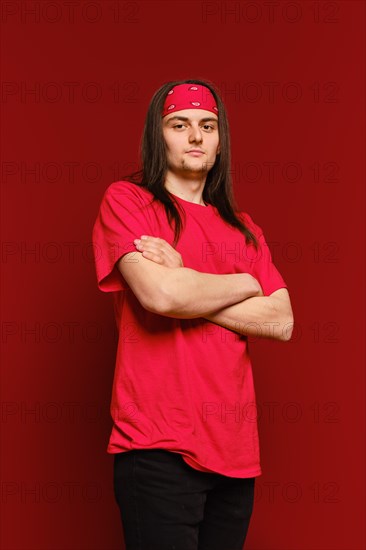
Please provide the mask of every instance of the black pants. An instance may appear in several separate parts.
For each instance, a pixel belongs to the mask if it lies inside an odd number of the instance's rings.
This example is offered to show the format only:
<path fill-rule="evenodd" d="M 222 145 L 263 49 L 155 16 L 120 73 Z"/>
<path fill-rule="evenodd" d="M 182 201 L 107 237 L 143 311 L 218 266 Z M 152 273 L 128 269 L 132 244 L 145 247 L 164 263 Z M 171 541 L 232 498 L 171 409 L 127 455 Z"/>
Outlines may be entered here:
<path fill-rule="evenodd" d="M 124 534 L 126 550 L 242 550 L 246 536 L 253 507 L 255 478 L 232 478 L 215 473 L 197 471 L 186 464 L 180 454 L 159 449 L 133 450 L 116 454 L 114 458 L 114 492 L 120 511 Z"/>

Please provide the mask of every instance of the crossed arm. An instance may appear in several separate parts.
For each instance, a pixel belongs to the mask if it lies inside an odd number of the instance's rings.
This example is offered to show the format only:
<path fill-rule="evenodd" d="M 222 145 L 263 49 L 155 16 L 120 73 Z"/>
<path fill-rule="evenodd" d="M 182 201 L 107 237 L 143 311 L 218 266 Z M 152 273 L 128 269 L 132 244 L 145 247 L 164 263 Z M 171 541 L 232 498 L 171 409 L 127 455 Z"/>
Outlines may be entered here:
<path fill-rule="evenodd" d="M 205 316 L 205 318 L 213 322 L 240 334 L 286 341 L 291 339 L 292 332 L 294 323 L 292 309 L 289 294 L 286 288 L 281 288 L 274 292 L 269 296 L 253 296 L 231 306 L 223 308 L 212 314 Z"/>
<path fill-rule="evenodd" d="M 183 266 L 181 255 L 163 239 L 149 237 L 136 245 L 140 251 L 125 254 L 117 263 L 117 267 L 139 301 L 144 308 L 155 313 L 176 318 L 194 318 L 201 317 L 240 334 L 286 341 L 290 340 L 293 326 L 293 315 L 288 291 L 284 288 L 277 290 L 269 296 L 264 296 L 258 281 L 248 273 L 220 275 L 200 272 Z"/>

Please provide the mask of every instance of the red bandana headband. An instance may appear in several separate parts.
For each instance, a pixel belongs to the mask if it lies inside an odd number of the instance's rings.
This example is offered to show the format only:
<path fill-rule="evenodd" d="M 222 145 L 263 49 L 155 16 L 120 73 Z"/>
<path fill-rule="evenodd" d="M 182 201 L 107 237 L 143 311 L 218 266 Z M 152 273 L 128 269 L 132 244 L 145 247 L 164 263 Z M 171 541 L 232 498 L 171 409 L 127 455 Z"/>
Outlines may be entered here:
<path fill-rule="evenodd" d="M 162 117 L 163 117 L 172 112 L 187 109 L 195 108 L 210 111 L 218 115 L 218 110 L 215 99 L 209 89 L 205 86 L 197 84 L 181 84 L 172 88 L 167 94 L 163 108 Z"/>

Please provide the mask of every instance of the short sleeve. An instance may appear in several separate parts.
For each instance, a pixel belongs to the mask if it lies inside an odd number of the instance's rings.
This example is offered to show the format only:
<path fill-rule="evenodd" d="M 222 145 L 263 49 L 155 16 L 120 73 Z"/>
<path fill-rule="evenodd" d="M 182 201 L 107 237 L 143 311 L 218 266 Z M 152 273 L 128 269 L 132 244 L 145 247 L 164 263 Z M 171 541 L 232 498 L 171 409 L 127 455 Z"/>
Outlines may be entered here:
<path fill-rule="evenodd" d="M 252 275 L 257 279 L 261 286 L 265 296 L 268 296 L 280 288 L 288 288 L 282 276 L 273 262 L 271 252 L 265 239 L 262 229 L 256 224 L 253 221 L 249 215 L 245 213 L 245 218 L 246 224 L 255 235 L 258 241 L 258 250 L 251 246 L 250 258 L 251 264 Z"/>
<path fill-rule="evenodd" d="M 108 292 L 124 290 L 130 288 L 115 263 L 128 252 L 138 253 L 133 241 L 144 234 L 152 234 L 147 212 L 147 206 L 140 196 L 141 191 L 133 189 L 134 184 L 127 182 L 115 182 L 108 187 L 102 199 L 97 217 L 93 226 L 92 237 L 94 257 L 98 286 L 101 291 Z"/>

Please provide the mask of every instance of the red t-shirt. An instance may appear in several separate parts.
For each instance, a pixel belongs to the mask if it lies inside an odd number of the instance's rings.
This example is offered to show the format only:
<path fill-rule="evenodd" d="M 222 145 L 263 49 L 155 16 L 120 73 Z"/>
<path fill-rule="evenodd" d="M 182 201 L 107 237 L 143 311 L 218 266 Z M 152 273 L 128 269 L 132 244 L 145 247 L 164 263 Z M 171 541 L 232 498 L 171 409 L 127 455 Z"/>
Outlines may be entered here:
<path fill-rule="evenodd" d="M 111 406 L 111 414 L 114 422 L 107 451 L 112 454 L 134 449 L 160 448 L 181 454 L 186 463 L 198 470 L 218 473 L 232 477 L 253 477 L 261 475 L 259 445 L 256 415 L 255 394 L 247 338 L 203 318 L 185 319 L 172 318 L 150 312 L 142 307 L 115 264 L 120 257 L 129 252 L 139 253 L 132 241 L 143 234 L 163 238 L 172 246 L 174 233 L 167 220 L 163 205 L 158 201 L 151 202 L 153 195 L 147 190 L 127 181 L 116 181 L 106 189 L 93 230 L 93 240 L 98 287 L 105 292 L 113 292 L 116 320 L 119 333 Z M 258 236 L 260 247 L 258 253 L 252 245 L 246 246 L 244 234 L 222 220 L 215 207 L 196 204 L 176 197 L 186 212 L 186 224 L 176 247 L 183 259 L 184 266 L 202 272 L 217 274 L 249 272 L 258 280 L 266 296 L 287 285 L 272 262 L 271 255 L 261 230 L 245 212 L 241 213 L 247 225 Z"/>

